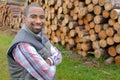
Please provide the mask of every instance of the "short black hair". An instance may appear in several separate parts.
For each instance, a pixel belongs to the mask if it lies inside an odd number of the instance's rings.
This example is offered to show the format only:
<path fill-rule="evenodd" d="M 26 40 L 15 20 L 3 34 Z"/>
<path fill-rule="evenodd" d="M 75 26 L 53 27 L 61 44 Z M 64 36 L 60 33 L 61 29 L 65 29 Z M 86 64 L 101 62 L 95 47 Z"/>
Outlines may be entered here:
<path fill-rule="evenodd" d="M 27 16 L 29 8 L 32 7 L 40 7 L 40 8 L 42 7 L 38 4 L 29 4 L 29 5 L 25 7 L 24 12 L 24 16 Z"/>

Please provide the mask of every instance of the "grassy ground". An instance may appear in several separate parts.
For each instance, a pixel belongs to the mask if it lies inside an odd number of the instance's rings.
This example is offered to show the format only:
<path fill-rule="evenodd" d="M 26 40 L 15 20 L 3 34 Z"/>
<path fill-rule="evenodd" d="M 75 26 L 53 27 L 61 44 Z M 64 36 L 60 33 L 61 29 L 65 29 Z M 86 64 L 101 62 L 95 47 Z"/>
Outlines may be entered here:
<path fill-rule="evenodd" d="M 79 55 L 75 55 L 77 56 L 73 55 L 71 57 L 71 54 L 67 53 L 66 55 L 66 52 L 64 48 L 60 48 L 62 52 L 63 57 L 63 61 L 62 62 L 57 68 L 57 74 L 58 80 L 120 80 L 119 71 L 120 71 L 120 67 L 114 64 L 114 63 L 110 65 L 107 65 L 103 64 L 103 62 L 104 58 L 98 59 L 96 59 L 92 57 L 91 59 L 87 59 L 87 62 L 91 61 L 89 62 L 92 62 L 94 61 L 95 62 L 91 65 L 87 66 L 84 64 L 85 62 L 79 60 L 81 59 L 76 59 L 74 58 L 78 58 Z"/>
<path fill-rule="evenodd" d="M 120 80 L 119 71 L 120 73 L 120 67 L 114 64 L 114 63 L 110 65 L 105 65 L 103 64 L 103 60 L 104 58 L 99 59 L 99 60 L 91 58 L 91 60 L 94 60 L 94 63 L 92 65 L 86 66 L 79 55 L 75 54 L 71 51 L 68 51 L 63 47 L 59 45 L 54 45 L 57 46 L 59 48 L 62 53 L 63 57 L 63 60 L 61 64 L 57 66 L 57 80 Z M 7 66 L 6 56 L 6 52 L 14 36 L 7 33 L 9 33 L 8 31 L 4 31 L 4 34 L 0 32 L 0 80 L 10 80 L 9 75 L 8 69 Z M 89 60 L 90 62 L 90 59 Z"/>
<path fill-rule="evenodd" d="M 0 30 L 0 80 L 10 80 L 7 66 L 6 53 L 7 50 L 13 38 L 13 35 L 12 35 L 5 34 L 9 32 L 7 31 L 1 32 Z"/>
<path fill-rule="evenodd" d="M 14 1 L 21 2 L 25 2 L 27 0 L 12 0 Z"/>

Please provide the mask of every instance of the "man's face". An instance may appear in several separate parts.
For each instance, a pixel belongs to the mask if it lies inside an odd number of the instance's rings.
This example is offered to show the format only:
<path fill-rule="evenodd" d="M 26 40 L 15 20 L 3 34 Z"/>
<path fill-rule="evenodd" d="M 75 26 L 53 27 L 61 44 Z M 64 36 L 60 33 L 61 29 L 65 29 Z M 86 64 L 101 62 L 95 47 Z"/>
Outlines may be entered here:
<path fill-rule="evenodd" d="M 35 34 L 39 33 L 44 26 L 45 20 L 45 15 L 43 9 L 39 7 L 30 7 L 28 11 L 27 17 L 26 15 L 25 18 L 25 23 L 31 31 L 35 33 Z"/>

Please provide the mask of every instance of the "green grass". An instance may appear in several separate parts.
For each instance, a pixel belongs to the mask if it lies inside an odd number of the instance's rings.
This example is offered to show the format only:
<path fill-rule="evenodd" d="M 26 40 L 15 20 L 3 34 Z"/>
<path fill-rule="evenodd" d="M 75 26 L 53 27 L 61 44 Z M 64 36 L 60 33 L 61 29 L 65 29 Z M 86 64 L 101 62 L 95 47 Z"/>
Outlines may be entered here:
<path fill-rule="evenodd" d="M 61 65 L 57 68 L 57 74 L 58 80 L 118 80 L 120 79 L 119 72 L 120 71 L 119 68 L 113 65 L 109 66 L 105 66 L 102 68 L 87 67 L 82 64 L 83 63 L 72 61 L 67 59 L 63 59 L 63 61 Z M 66 61 L 65 61 L 64 60 L 70 61 L 66 63 Z"/>
<path fill-rule="evenodd" d="M 59 45 L 54 45 L 58 48 L 59 48 L 62 53 L 63 59 L 61 64 L 57 66 L 57 80 L 120 80 L 120 76 L 119 75 L 120 71 L 120 67 L 114 64 L 114 63 L 110 65 L 106 65 L 101 62 L 105 59 L 103 58 L 102 58 L 98 60 L 96 60 L 99 64 L 99 66 L 97 67 L 92 67 L 94 66 L 89 67 L 85 66 L 82 62 L 82 61 L 72 59 L 70 55 L 71 55 L 69 51 L 68 51 L 63 47 Z M 0 80 L 10 80 L 7 64 L 6 56 L 6 52 L 14 36 L 13 36 L 6 34 L 0 34 Z"/>
<path fill-rule="evenodd" d="M 6 52 L 13 38 L 13 36 L 5 34 L 0 34 L 0 80 L 10 80 L 8 70 L 7 61 L 6 56 Z"/>
<path fill-rule="evenodd" d="M 64 47 L 59 49 L 62 51 L 64 51 L 62 52 L 63 58 L 63 60 L 61 64 L 59 66 L 58 64 L 57 71 L 57 76 L 58 80 L 120 80 L 119 71 L 120 73 L 120 67 L 116 65 L 113 63 L 109 65 L 107 65 L 103 64 L 103 62 L 104 58 L 102 58 L 98 60 L 94 59 L 100 64 L 98 65 L 100 66 L 96 67 L 91 66 L 93 67 L 88 67 L 84 65 L 83 65 L 82 61 L 75 60 L 71 59 L 72 58 L 68 55 L 65 54 L 67 53 L 64 53 L 65 50 Z M 57 47 L 59 47 L 58 45 Z"/>
<path fill-rule="evenodd" d="M 0 2 L 4 2 L 6 0 L 0 0 Z"/>
<path fill-rule="evenodd" d="M 21 2 L 25 2 L 27 0 L 12 0 L 14 1 Z"/>

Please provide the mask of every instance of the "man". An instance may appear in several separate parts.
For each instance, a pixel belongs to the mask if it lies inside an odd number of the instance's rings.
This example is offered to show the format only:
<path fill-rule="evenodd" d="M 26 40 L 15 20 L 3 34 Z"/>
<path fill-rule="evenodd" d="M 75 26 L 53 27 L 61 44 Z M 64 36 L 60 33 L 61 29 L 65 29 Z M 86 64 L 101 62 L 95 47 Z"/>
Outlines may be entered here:
<path fill-rule="evenodd" d="M 15 37 L 7 53 L 8 65 L 11 77 L 11 80 L 56 80 L 55 77 L 56 70 L 56 66 L 61 63 L 62 59 L 61 53 L 58 50 L 58 49 L 51 44 L 48 39 L 44 34 L 43 28 L 44 28 L 45 19 L 45 15 L 44 11 L 40 5 L 38 4 L 30 4 L 25 8 L 24 15 L 24 19 L 25 23 L 19 31 Z"/>

